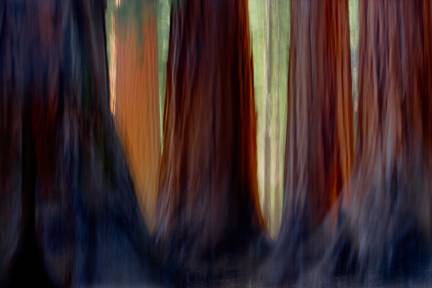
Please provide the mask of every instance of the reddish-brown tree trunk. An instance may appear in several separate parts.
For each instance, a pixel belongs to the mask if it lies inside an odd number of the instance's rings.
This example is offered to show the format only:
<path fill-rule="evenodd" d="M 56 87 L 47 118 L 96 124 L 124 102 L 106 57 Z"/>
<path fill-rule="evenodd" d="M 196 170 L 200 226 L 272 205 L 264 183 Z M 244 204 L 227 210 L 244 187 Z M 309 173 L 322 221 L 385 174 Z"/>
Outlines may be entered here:
<path fill-rule="evenodd" d="M 302 245 L 323 220 L 340 193 L 343 186 L 348 180 L 351 170 L 353 150 L 352 135 L 352 112 L 348 10 L 348 1 L 318 0 L 292 0 L 291 5 L 291 32 L 289 64 L 288 115 L 285 168 L 285 204 L 281 230 L 275 252 L 274 274 L 277 278 L 291 270 L 299 269 L 303 262 L 297 256 L 303 254 Z"/>
<path fill-rule="evenodd" d="M 418 266 L 429 255 L 432 236 L 431 229 L 432 219 L 431 212 L 432 196 L 430 192 L 431 182 L 431 123 L 431 45 L 432 17 L 430 0 L 420 0 L 404 1 L 388 0 L 376 1 L 360 1 L 359 89 L 358 140 L 356 160 L 351 183 L 347 188 L 342 204 L 343 219 L 341 229 L 347 233 L 352 245 L 353 253 L 356 257 L 359 271 L 368 276 L 373 275 L 392 277 L 420 271 Z"/>
<path fill-rule="evenodd" d="M 149 226 L 154 227 L 154 213 L 156 201 L 160 155 L 159 102 L 158 85 L 156 5 L 155 1 L 144 2 L 140 7 L 142 11 L 134 12 L 126 19 L 118 19 L 122 16 L 116 15 L 115 36 L 115 43 L 113 55 L 116 67 L 114 75 L 115 103 L 114 111 L 116 123 L 129 161 L 137 195 L 141 208 Z M 141 17 L 142 21 L 135 19 Z"/>
<path fill-rule="evenodd" d="M 175 252 L 177 261 L 198 261 L 208 257 L 213 259 L 229 250 L 247 247 L 264 229 L 257 196 L 256 159 L 256 116 L 254 98 L 252 57 L 248 24 L 247 0 L 229 0 L 215 1 L 189 0 L 185 1 L 175 1 L 172 8 L 164 119 L 164 139 L 158 203 L 157 237 L 165 248 Z"/>
<path fill-rule="evenodd" d="M 319 224 L 336 199 L 341 190 L 343 184 L 347 182 L 351 168 L 353 147 L 352 142 L 352 111 L 349 42 L 348 10 L 347 1 L 293 0 L 291 9 L 292 13 L 291 43 L 289 73 L 288 116 L 286 160 L 286 180 L 285 225 L 291 225 L 290 217 L 300 216 L 304 221 L 306 231 Z"/>

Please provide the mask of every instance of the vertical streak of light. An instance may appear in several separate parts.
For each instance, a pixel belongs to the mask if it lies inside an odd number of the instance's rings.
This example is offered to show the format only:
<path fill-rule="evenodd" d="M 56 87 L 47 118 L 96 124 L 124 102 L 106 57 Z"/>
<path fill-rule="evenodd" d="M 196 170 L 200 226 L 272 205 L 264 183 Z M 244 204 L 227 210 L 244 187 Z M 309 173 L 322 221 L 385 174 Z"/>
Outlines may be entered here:
<path fill-rule="evenodd" d="M 357 79 L 358 69 L 358 52 L 359 34 L 358 11 L 358 4 L 359 6 L 358 0 L 349 0 L 349 16 L 350 38 L 351 61 L 352 75 L 352 83 L 353 105 L 353 109 L 355 114 L 357 113 L 358 107 Z"/>
<path fill-rule="evenodd" d="M 110 42 L 111 54 L 111 60 L 109 64 L 110 68 L 110 77 L 111 75 L 110 82 L 111 98 L 110 105 L 112 114 L 115 115 L 116 95 L 116 57 L 117 59 L 116 50 L 116 23 L 115 12 L 110 15 L 112 21 L 111 22 L 112 27 L 111 28 Z M 120 0 L 116 0 L 116 9 L 120 4 Z"/>

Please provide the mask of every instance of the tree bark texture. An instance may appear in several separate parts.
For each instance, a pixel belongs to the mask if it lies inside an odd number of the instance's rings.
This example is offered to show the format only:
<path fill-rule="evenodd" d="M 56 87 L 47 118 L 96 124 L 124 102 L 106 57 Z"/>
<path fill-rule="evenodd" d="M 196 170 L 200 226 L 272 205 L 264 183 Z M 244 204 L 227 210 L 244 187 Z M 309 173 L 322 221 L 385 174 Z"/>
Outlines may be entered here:
<path fill-rule="evenodd" d="M 117 127 L 127 155 L 140 205 L 149 226 L 153 228 L 154 222 L 159 171 L 160 152 L 160 127 L 158 81 L 156 5 L 155 1 L 149 1 L 138 7 L 142 10 L 122 17 L 119 12 L 115 13 L 115 45 L 113 55 L 116 67 L 114 83 L 115 95 L 115 105 L 114 110 Z M 125 2 L 121 5 L 133 5 Z M 134 18 L 142 18 L 140 22 Z"/>
<path fill-rule="evenodd" d="M 322 222 L 329 211 L 336 202 L 344 184 L 348 181 L 351 171 L 353 155 L 351 79 L 349 40 L 348 1 L 318 0 L 292 0 L 291 5 L 291 20 L 288 92 L 288 119 L 286 139 L 285 180 L 285 195 L 284 210 L 281 229 L 272 259 L 274 278 L 283 277 L 287 273 L 299 270 L 304 263 L 301 259 L 305 253 L 302 248 L 309 238 Z"/>
<path fill-rule="evenodd" d="M 320 223 L 336 199 L 350 175 L 353 155 L 352 132 L 352 110 L 349 41 L 348 10 L 346 1 L 339 1 L 293 0 L 292 5 L 292 19 L 289 73 L 288 116 L 286 159 L 286 173 L 284 230 L 291 226 L 293 218 L 299 217 L 305 226 L 307 231 Z"/>
<path fill-rule="evenodd" d="M 164 141 L 161 168 L 158 204 L 157 238 L 168 253 L 174 253 L 176 261 L 185 262 L 214 259 L 231 251 L 240 251 L 261 235 L 264 225 L 259 206 L 256 173 L 256 116 L 254 98 L 252 57 L 248 24 L 247 2 L 243 0 L 229 0 L 213 1 L 190 0 L 173 2 L 167 72 L 164 124 Z"/>
<path fill-rule="evenodd" d="M 360 1 L 359 91 L 358 138 L 356 161 L 351 182 L 344 193 L 341 205 L 340 234 L 339 241 L 349 241 L 351 250 L 351 268 L 365 277 L 401 277 L 422 271 L 420 267 L 431 254 L 430 246 L 432 234 L 431 195 L 431 106 L 431 55 L 432 17 L 430 0 L 399 1 L 393 0 Z"/>

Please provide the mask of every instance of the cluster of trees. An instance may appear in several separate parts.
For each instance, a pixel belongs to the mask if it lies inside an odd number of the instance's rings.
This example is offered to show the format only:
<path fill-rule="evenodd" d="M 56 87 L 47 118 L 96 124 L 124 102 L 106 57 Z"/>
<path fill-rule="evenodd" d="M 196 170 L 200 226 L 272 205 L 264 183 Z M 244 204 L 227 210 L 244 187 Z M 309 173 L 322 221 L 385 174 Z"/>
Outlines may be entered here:
<path fill-rule="evenodd" d="M 361 280 L 392 279 L 425 274 L 430 260 L 431 229 L 430 150 L 430 56 L 432 52 L 430 42 L 432 20 L 431 1 L 396 1 L 392 0 L 372 1 L 359 1 L 359 44 L 358 89 L 358 106 L 357 121 L 353 121 L 353 113 L 350 65 L 347 1 L 300 1 L 291 1 L 291 27 L 286 164 L 285 205 L 282 226 L 271 263 L 274 279 L 279 280 L 314 269 L 318 276 L 349 275 Z M 357 131 L 354 146 L 353 131 Z M 308 279 L 315 278 L 310 274 L 306 274 Z"/>
<path fill-rule="evenodd" d="M 157 48 L 165 45 L 157 36 L 157 14 L 162 15 L 155 1 L 130 1 L 65 0 L 61 1 L 0 1 L 0 223 L 4 224 L 0 236 L 0 284 L 23 284 L 22 273 L 35 282 L 62 286 L 113 283 L 170 284 L 164 281 L 201 281 L 250 272 L 268 254 L 263 270 L 265 279 L 279 283 L 325 276 L 352 276 L 356 279 L 385 279 L 426 273 L 432 255 L 431 172 L 432 148 L 431 101 L 432 81 L 432 0 L 366 0 L 359 3 L 359 27 L 358 106 L 357 121 L 354 122 L 348 0 L 290 0 L 290 32 L 273 31 L 283 16 L 272 17 L 272 13 L 289 8 L 281 1 L 264 1 L 260 4 L 243 0 L 178 0 L 171 3 L 163 104 L 163 138 L 159 128 L 161 113 L 159 99 L 160 58 Z M 279 168 L 284 174 L 283 201 L 281 227 L 274 245 L 269 239 L 264 213 L 272 211 L 269 197 L 263 197 L 263 209 L 259 206 L 257 159 L 257 122 L 254 81 L 258 79 L 266 99 L 263 114 L 263 189 L 269 189 L 271 174 L 280 179 Z M 265 76 L 255 77 L 249 11 L 265 5 Z M 271 145 L 269 123 L 284 123 L 283 113 L 275 103 L 287 103 L 286 131 L 285 148 L 285 158 L 273 167 L 281 139 Z M 283 46 L 274 47 L 276 37 L 289 38 L 286 92 L 282 100 L 275 61 Z M 108 73 L 108 52 L 114 60 Z M 105 23 L 104 13 L 107 7 L 109 22 Z"/>
<path fill-rule="evenodd" d="M 271 261 L 275 278 L 303 272 L 313 261 L 304 260 L 318 258 L 330 251 L 332 262 L 335 271 L 339 269 L 339 258 L 350 258 L 351 270 L 366 275 L 394 275 L 395 271 L 408 273 L 410 260 L 400 260 L 420 257 L 416 251 L 402 252 L 413 243 L 421 244 L 430 238 L 429 194 L 427 182 L 428 153 L 429 61 L 430 4 L 427 0 L 407 2 L 388 0 L 384 1 L 364 1 L 359 4 L 359 13 L 349 13 L 349 5 L 353 7 L 353 1 L 294 1 L 291 4 L 287 107 L 284 201 L 282 224 Z M 218 37 L 215 31 L 210 37 L 201 31 L 216 21 L 206 14 L 206 4 L 192 1 L 179 1 L 173 7 L 169 47 L 166 85 L 165 135 L 177 135 L 164 141 L 160 198 L 163 213 L 176 211 L 176 219 L 171 238 L 192 239 L 192 243 L 200 243 L 189 229 L 197 225 L 193 211 L 201 211 L 193 206 L 206 207 L 205 201 L 212 201 L 221 207 L 230 207 L 236 200 L 225 197 L 220 190 L 217 198 L 212 198 L 212 181 L 204 181 L 205 189 L 197 181 L 210 177 L 221 165 L 204 166 L 199 153 L 202 144 L 210 162 L 219 163 L 222 154 L 210 153 L 212 144 L 203 144 L 203 135 L 218 135 L 217 124 L 209 125 L 215 104 L 222 100 L 213 89 L 203 94 L 201 85 L 218 81 L 219 69 L 211 64 L 225 51 L 206 46 L 211 37 Z M 269 172 L 274 162 L 268 141 L 273 102 L 281 103 L 274 95 L 275 75 L 273 65 L 273 22 L 279 19 L 271 16 L 280 3 L 276 1 L 262 1 L 262 13 L 267 13 L 265 40 L 266 51 L 261 95 L 265 95 L 264 129 L 263 140 L 264 190 L 269 189 Z M 357 16 L 360 20 L 360 36 L 350 35 L 350 25 Z M 269 214 L 269 199 L 263 196 L 263 212 Z M 359 54 L 359 59 L 351 58 L 350 49 L 358 40 L 353 55 Z M 159 228 L 170 230 L 169 216 Z M 194 114 L 209 116 L 206 121 L 196 121 Z M 200 232 L 215 228 L 204 222 Z M 209 80 L 199 73 L 203 69 L 213 77 Z M 212 241 L 216 243 L 225 237 L 213 234 Z M 176 141 L 188 141 L 187 149 L 182 148 Z M 220 113 L 230 113 L 230 106 L 224 106 Z M 197 104 L 212 98 L 213 105 Z M 353 107 L 359 107 L 356 121 Z M 197 193 L 191 200 L 187 200 L 189 193 Z M 182 208 L 191 216 L 182 217 Z M 223 31 L 229 40 L 231 31 Z M 247 127 L 242 117 L 240 127 Z M 222 31 L 225 26 L 218 24 L 218 31 Z M 174 245 L 173 250 L 182 251 L 180 247 Z M 241 49 L 233 43 L 232 50 Z M 253 199 L 257 196 L 249 192 L 249 197 Z M 293 268 L 292 262 L 302 263 Z M 254 141 L 247 143 L 251 147 L 255 146 Z M 228 228 L 222 219 L 219 224 Z M 398 225 L 404 225 L 401 231 L 397 230 Z M 229 81 L 218 88 L 229 86 Z M 242 92 L 234 97 L 245 97 Z M 231 159 L 224 155 L 227 164 Z M 345 256 L 347 248 L 351 257 Z M 230 69 L 224 69 L 224 77 Z M 389 228 L 381 230 L 381 224 Z M 231 209 L 225 208 L 227 216 Z M 208 214 L 211 209 L 202 209 Z"/>

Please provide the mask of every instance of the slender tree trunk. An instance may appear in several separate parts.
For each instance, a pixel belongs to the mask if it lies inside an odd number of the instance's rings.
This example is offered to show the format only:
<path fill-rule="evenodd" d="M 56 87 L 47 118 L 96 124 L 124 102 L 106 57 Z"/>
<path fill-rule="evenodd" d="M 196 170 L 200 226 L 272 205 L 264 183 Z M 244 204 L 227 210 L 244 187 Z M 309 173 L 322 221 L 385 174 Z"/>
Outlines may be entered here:
<path fill-rule="evenodd" d="M 291 27 L 288 104 L 288 120 L 286 146 L 286 157 L 285 202 L 282 226 L 273 259 L 275 278 L 283 278 L 287 273 L 301 270 L 304 263 L 300 258 L 308 253 L 302 248 L 311 234 L 319 226 L 339 195 L 343 185 L 347 182 L 350 175 L 353 149 L 352 136 L 352 117 L 348 9 L 347 1 L 319 0 L 292 0 L 291 5 Z"/>
<path fill-rule="evenodd" d="M 248 22 L 247 0 L 234 1 L 230 0 L 214 1 L 189 0 L 173 2 L 167 72 L 164 123 L 164 139 L 158 203 L 157 239 L 166 250 L 172 252 L 175 260 L 187 265 L 208 259 L 212 261 L 222 257 L 229 251 L 243 251 L 262 233 L 264 226 L 258 203 L 256 169 L 256 116 L 254 99 L 252 58 Z"/>
<path fill-rule="evenodd" d="M 272 223 L 271 230 L 274 234 L 277 231 L 280 208 L 280 202 L 278 201 L 280 194 L 280 190 L 281 186 L 279 181 L 280 177 L 280 158 L 282 154 L 280 154 L 280 147 L 279 143 L 280 139 L 280 113 L 281 97 L 280 88 L 281 84 L 280 79 L 281 79 L 279 70 L 280 65 L 278 61 L 282 61 L 280 56 L 281 50 L 282 37 L 287 37 L 287 35 L 281 35 L 280 30 L 280 19 L 281 21 L 280 13 L 279 0 L 273 2 L 273 21 L 276 26 L 273 33 L 275 41 L 275 56 L 273 57 L 274 69 L 273 67 L 274 88 L 272 105 L 275 116 L 273 122 L 273 134 L 273 155 L 275 155 L 273 162 L 273 179 L 274 191 L 272 197 L 273 208 L 271 209 L 272 213 Z"/>
<path fill-rule="evenodd" d="M 156 1 L 145 1 L 135 9 L 141 9 L 130 14 L 122 15 L 121 10 L 129 7 L 120 7 L 120 12 L 116 13 L 115 42 L 115 61 L 116 65 L 115 92 L 115 117 L 121 138 L 129 161 L 137 195 L 141 208 L 150 227 L 154 226 L 154 212 L 156 201 L 160 154 L 159 105 L 158 82 L 157 41 Z M 125 1 L 122 5 L 131 5 L 135 2 Z"/>
<path fill-rule="evenodd" d="M 271 207 L 273 187 L 272 162 L 271 156 L 272 146 L 271 135 L 272 121 L 272 93 L 273 87 L 272 82 L 273 68 L 272 33 L 273 18 L 272 7 L 272 0 L 267 0 L 266 8 L 267 12 L 266 50 L 266 95 L 265 130 L 264 158 L 265 156 L 264 167 L 264 214 L 266 218 L 268 227 L 272 227 L 272 222 Z"/>
<path fill-rule="evenodd" d="M 289 15 L 288 11 L 282 9 L 289 6 L 282 0 L 276 0 L 273 9 L 275 11 L 276 17 L 274 17 L 277 27 L 276 35 L 277 51 L 273 61 L 276 69 L 274 69 L 276 79 L 275 86 L 276 91 L 274 95 L 273 107 L 275 108 L 274 133 L 275 137 L 274 141 L 275 145 L 273 149 L 276 156 L 274 160 L 275 164 L 274 172 L 275 190 L 273 197 L 273 210 L 272 220 L 273 218 L 272 232 L 276 234 L 280 225 L 282 208 L 283 208 L 283 169 L 284 157 L 283 157 L 285 149 L 284 148 L 283 136 L 286 128 L 282 123 L 281 118 L 281 109 L 285 113 L 286 106 L 282 104 L 284 99 L 286 96 L 287 91 L 283 89 L 283 78 L 287 79 L 284 73 L 281 73 L 288 62 L 284 63 L 284 52 L 289 47 L 284 45 L 289 42 L 283 39 L 288 38 L 288 33 L 284 35 L 284 29 L 281 27 L 285 21 L 288 21 L 286 16 Z"/>

